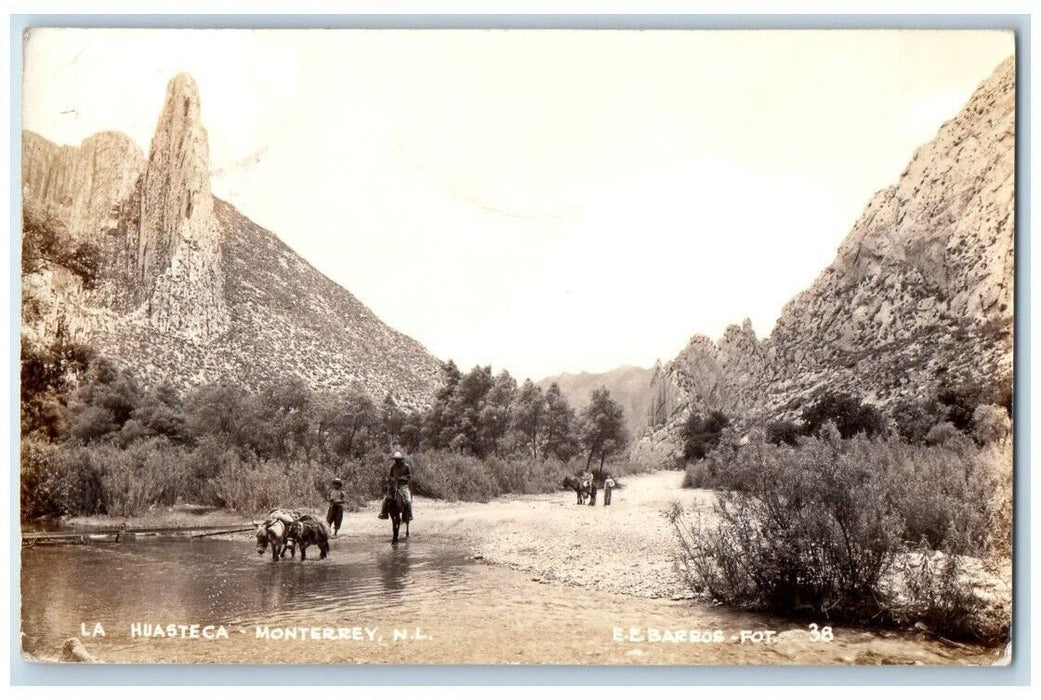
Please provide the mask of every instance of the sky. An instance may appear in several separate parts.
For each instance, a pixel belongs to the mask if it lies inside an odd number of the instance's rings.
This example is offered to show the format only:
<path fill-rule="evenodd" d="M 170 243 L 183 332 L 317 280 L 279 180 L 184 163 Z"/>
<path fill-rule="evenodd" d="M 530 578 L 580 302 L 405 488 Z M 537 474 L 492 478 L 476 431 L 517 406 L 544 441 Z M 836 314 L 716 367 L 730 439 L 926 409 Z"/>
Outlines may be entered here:
<path fill-rule="evenodd" d="M 719 338 L 726 326 L 749 317 L 760 338 L 769 334 L 784 305 L 825 269 L 873 193 L 896 182 L 916 148 L 929 141 L 1001 62 L 1015 51 L 1012 33 L 971 31 L 192 30 L 38 29 L 25 44 L 23 125 L 57 143 L 75 145 L 97 131 L 121 130 L 147 152 L 170 77 L 189 72 L 199 87 L 203 123 L 209 135 L 213 192 L 274 234 L 390 324 L 465 369 L 479 363 L 535 379 L 563 372 L 604 371 L 626 363 L 645 367 L 673 358 L 695 333 Z"/>

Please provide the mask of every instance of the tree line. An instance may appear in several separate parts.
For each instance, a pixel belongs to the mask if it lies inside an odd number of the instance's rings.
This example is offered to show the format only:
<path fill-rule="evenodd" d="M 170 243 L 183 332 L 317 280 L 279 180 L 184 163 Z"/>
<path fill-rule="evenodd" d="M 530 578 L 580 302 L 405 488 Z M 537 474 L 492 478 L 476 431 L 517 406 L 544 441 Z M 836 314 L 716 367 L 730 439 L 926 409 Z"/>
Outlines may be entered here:
<path fill-rule="evenodd" d="M 351 477 L 353 470 L 366 472 L 356 483 L 364 498 L 376 496 L 378 467 L 394 449 L 423 454 L 432 469 L 459 470 L 460 461 L 443 461 L 430 455 L 455 455 L 465 460 L 467 475 L 438 474 L 427 482 L 439 484 L 435 493 L 485 495 L 518 486 L 517 462 L 537 462 L 539 488 L 546 489 L 560 482 L 555 475 L 584 464 L 602 470 L 605 462 L 621 454 L 628 443 L 623 410 L 606 389 L 598 390 L 580 411 L 571 406 L 556 383 L 544 390 L 529 379 L 520 384 L 505 370 L 494 374 L 490 366 L 478 366 L 464 373 L 451 361 L 442 364 L 443 381 L 425 410 L 408 410 L 389 393 L 377 402 L 358 384 L 339 391 L 316 391 L 295 375 L 253 390 L 231 382 L 210 383 L 183 392 L 169 382 L 143 385 L 132 373 L 60 334 L 49 346 L 22 343 L 22 441 L 90 455 L 135 454 L 146 460 L 150 449 L 183 455 L 185 464 L 195 465 L 179 484 L 213 481 L 232 469 L 262 468 L 286 473 L 303 469 Z M 453 477 L 484 484 L 478 472 L 483 464 L 488 470 L 510 471 L 510 479 L 499 479 L 506 486 L 456 488 Z M 40 468 L 59 482 L 61 469 Z M 105 460 L 98 458 L 98 470 L 105 472 Z M 222 495 L 219 505 L 233 505 Z M 164 498 L 177 497 L 163 488 Z M 193 497 L 209 498 L 201 490 Z"/>
<path fill-rule="evenodd" d="M 905 398 L 892 402 L 885 411 L 855 395 L 839 391 L 825 391 L 802 407 L 797 420 L 781 419 L 767 422 L 762 429 L 767 443 L 797 446 L 802 437 L 818 436 L 825 424 L 832 423 L 843 440 L 860 435 L 870 438 L 892 435 L 912 444 L 938 444 L 959 436 L 972 439 L 981 444 L 992 442 L 1011 431 L 1012 401 L 1012 381 L 981 384 L 970 379 L 951 383 L 919 398 Z M 721 437 L 736 418 L 717 410 L 704 413 L 692 412 L 682 425 L 683 456 L 686 461 L 702 460 L 717 447 Z"/>

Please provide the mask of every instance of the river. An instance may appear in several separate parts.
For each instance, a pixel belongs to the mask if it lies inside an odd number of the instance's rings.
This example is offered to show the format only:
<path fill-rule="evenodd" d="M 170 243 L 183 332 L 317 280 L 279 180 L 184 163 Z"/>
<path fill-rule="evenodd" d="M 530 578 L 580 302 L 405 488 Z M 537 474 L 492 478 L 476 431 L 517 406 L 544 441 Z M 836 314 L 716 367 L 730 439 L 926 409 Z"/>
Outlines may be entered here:
<path fill-rule="evenodd" d="M 533 580 L 529 574 L 476 561 L 452 538 L 416 536 L 394 547 L 385 538 L 358 535 L 335 539 L 329 558 L 272 562 L 269 556 L 259 556 L 246 536 L 234 539 L 145 539 L 115 544 L 37 546 L 21 550 L 23 652 L 38 659 L 55 659 L 65 640 L 77 636 L 92 655 L 107 662 L 294 663 L 516 663 L 588 664 L 853 663 L 993 663 L 997 652 L 900 635 L 835 628 L 833 642 L 812 642 L 807 625 L 730 611 L 693 602 L 641 598 Z"/>

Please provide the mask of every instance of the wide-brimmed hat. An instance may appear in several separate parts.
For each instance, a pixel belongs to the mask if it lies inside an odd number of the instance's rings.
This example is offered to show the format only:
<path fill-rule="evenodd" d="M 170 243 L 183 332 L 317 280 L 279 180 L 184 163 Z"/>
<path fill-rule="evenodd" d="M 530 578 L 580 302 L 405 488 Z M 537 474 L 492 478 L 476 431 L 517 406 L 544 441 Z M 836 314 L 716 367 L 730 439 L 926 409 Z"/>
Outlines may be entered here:
<path fill-rule="evenodd" d="M 400 451 L 396 451 L 393 456 L 394 461 L 395 460 L 403 460 L 404 458 L 401 452 Z"/>

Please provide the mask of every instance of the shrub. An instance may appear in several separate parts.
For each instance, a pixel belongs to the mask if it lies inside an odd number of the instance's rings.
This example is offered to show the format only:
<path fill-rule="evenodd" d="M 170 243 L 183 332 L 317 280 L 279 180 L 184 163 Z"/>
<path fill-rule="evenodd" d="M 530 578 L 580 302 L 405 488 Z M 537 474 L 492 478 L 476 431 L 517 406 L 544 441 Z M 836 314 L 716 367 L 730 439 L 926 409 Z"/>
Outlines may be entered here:
<path fill-rule="evenodd" d="M 924 625 L 926 629 L 948 636 L 986 642 L 996 642 L 1007 639 L 1008 625 L 983 617 L 984 603 L 963 571 L 962 556 L 946 555 L 923 547 L 907 556 L 901 564 L 899 581 L 906 599 L 895 613 L 897 621 L 905 624 Z"/>
<path fill-rule="evenodd" d="M 817 435 L 822 425 L 829 421 L 833 422 L 844 440 L 862 433 L 870 437 L 884 433 L 885 421 L 880 411 L 872 405 L 864 403 L 859 399 L 848 394 L 828 392 L 822 395 L 812 404 L 802 411 L 805 433 L 809 435 Z"/>
<path fill-rule="evenodd" d="M 979 444 L 985 444 L 1005 439 L 1011 433 L 1012 425 L 1008 413 L 1004 408 L 994 405 L 979 405 L 973 413 L 973 435 Z"/>
<path fill-rule="evenodd" d="M 765 459 L 744 479 L 748 491 L 722 493 L 718 503 L 719 526 L 696 541 L 683 532 L 689 568 L 698 588 L 707 589 L 714 597 L 744 607 L 790 611 L 806 610 L 823 615 L 840 613 L 849 618 L 865 619 L 880 613 L 874 598 L 882 577 L 887 573 L 899 543 L 899 521 L 887 503 L 877 497 L 879 476 L 857 461 L 844 458 L 835 441 L 829 437 L 807 440 L 794 460 L 780 448 L 764 448 Z"/>
<path fill-rule="evenodd" d="M 908 442 L 917 444 L 925 442 L 927 434 L 937 423 L 942 421 L 943 411 L 935 401 L 927 402 L 907 399 L 896 402 L 890 406 L 890 415 L 896 428 L 896 432 Z"/>
<path fill-rule="evenodd" d="M 683 425 L 684 457 L 689 460 L 698 460 L 702 459 L 719 444 L 720 437 L 724 429 L 730 425 L 730 419 L 720 411 L 711 411 L 706 417 L 692 412 Z"/>
<path fill-rule="evenodd" d="M 921 620 L 936 632 L 983 638 L 988 635 L 977 615 L 974 594 L 957 571 L 963 556 L 1009 555 L 1011 543 L 1011 445 L 1007 442 L 982 449 L 965 440 L 938 446 L 912 446 L 898 439 L 840 439 L 838 430 L 826 424 L 820 438 L 807 438 L 796 448 L 755 438 L 718 463 L 711 456 L 688 473 L 688 482 L 727 482 L 740 489 L 721 493 L 714 511 L 718 525 L 697 532 L 682 513 L 674 513 L 689 584 L 695 591 L 737 606 L 791 614 L 801 612 L 860 622 Z M 943 549 L 947 567 L 907 573 L 908 552 Z M 892 583 L 902 576 L 914 577 L 901 585 L 906 594 L 899 602 Z"/>
<path fill-rule="evenodd" d="M 974 412 L 977 406 L 986 402 L 992 391 L 977 382 L 971 381 L 965 381 L 942 388 L 937 395 L 937 399 L 945 411 L 945 419 L 954 425 L 959 431 L 966 432 L 971 431 Z"/>
<path fill-rule="evenodd" d="M 719 482 L 715 467 L 716 465 L 714 460 L 709 458 L 696 462 L 689 463 L 686 468 L 684 479 L 682 485 L 685 488 L 704 489 L 712 489 L 717 488 Z"/>
<path fill-rule="evenodd" d="M 20 493 L 21 519 L 28 520 L 43 517 L 58 517 L 71 514 L 94 514 L 106 512 L 106 504 L 101 475 L 92 460 L 88 459 L 83 450 L 62 450 L 52 445 L 31 440 L 24 440 L 21 447 Z"/>
<path fill-rule="evenodd" d="M 803 432 L 802 427 L 792 421 L 778 420 L 768 424 L 766 428 L 766 440 L 772 444 L 777 445 L 783 443 L 793 446 L 797 446 L 799 437 Z"/>
<path fill-rule="evenodd" d="M 158 505 L 174 505 L 179 497 L 189 492 L 192 486 L 191 475 L 181 451 L 173 447 L 162 437 L 139 442 L 124 450 L 109 444 L 94 445 L 81 449 L 100 474 L 105 494 L 105 512 L 111 515 L 132 516 Z"/>
<path fill-rule="evenodd" d="M 296 508 L 325 502 L 324 490 L 328 488 L 328 481 L 324 481 L 325 489 L 320 489 L 322 480 L 311 466 L 296 462 L 285 464 L 270 460 L 262 460 L 251 463 L 240 458 L 233 452 L 229 452 L 226 465 L 213 480 L 216 493 L 222 505 L 243 513 L 258 514 L 265 513 L 276 507 Z"/>
<path fill-rule="evenodd" d="M 935 425 L 930 429 L 925 436 L 924 442 L 928 445 L 939 445 L 944 444 L 950 441 L 956 441 L 961 434 L 955 425 L 948 421 L 944 421 Z"/>

